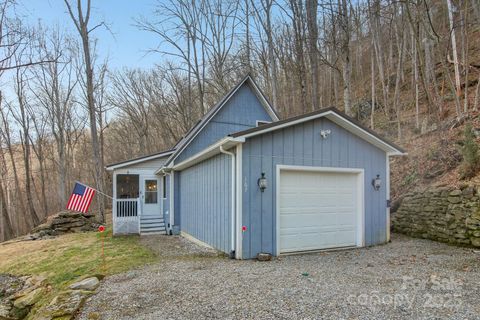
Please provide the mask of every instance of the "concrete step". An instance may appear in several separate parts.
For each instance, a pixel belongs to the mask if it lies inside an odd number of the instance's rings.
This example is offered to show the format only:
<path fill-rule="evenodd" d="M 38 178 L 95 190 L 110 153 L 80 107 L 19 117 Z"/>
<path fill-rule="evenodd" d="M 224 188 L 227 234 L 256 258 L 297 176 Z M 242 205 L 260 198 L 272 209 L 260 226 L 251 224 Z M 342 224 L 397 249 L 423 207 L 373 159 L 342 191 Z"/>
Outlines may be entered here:
<path fill-rule="evenodd" d="M 153 216 L 140 216 L 141 220 L 164 220 L 164 218 L 163 217 Z"/>
<path fill-rule="evenodd" d="M 143 223 L 165 223 L 163 219 L 155 219 L 157 220 L 151 219 L 141 219 L 140 222 Z"/>
<path fill-rule="evenodd" d="M 142 225 L 140 226 L 141 230 L 146 230 L 158 228 L 159 229 L 165 230 L 165 225 L 163 224 L 151 224 L 147 225 Z"/>
<path fill-rule="evenodd" d="M 155 219 L 157 220 L 151 219 L 141 219 L 140 222 L 143 223 L 147 223 L 145 224 L 152 223 L 164 223 L 166 222 L 162 219 Z"/>

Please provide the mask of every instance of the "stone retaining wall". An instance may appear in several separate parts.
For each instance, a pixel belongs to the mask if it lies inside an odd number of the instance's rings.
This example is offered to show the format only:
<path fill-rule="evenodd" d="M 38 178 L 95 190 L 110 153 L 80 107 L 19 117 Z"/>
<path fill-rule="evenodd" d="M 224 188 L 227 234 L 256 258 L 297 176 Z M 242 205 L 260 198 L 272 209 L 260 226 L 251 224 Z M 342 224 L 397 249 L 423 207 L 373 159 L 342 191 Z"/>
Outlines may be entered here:
<path fill-rule="evenodd" d="M 445 187 L 441 187 L 431 188 L 422 192 L 417 191 L 406 194 L 402 201 L 400 206 L 396 212 L 392 214 L 392 227 L 393 231 L 416 237 L 424 238 L 459 245 L 480 247 L 480 189 L 470 186 L 462 186 L 461 188 Z"/>

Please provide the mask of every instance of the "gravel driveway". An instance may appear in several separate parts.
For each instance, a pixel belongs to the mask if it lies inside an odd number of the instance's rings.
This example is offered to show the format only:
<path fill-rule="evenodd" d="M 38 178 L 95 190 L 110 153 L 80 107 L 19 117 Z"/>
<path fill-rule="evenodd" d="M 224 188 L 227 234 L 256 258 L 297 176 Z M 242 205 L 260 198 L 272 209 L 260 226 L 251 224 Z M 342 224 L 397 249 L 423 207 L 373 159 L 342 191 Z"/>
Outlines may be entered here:
<path fill-rule="evenodd" d="M 144 238 L 142 242 L 159 253 L 159 263 L 141 269 L 110 277 L 104 281 L 97 294 L 87 302 L 79 319 L 264 319 L 309 319 L 328 318 L 357 319 L 387 318 L 394 319 L 438 318 L 471 319 L 480 319 L 480 251 L 450 246 L 435 242 L 394 235 L 390 244 L 354 250 L 286 256 L 270 262 L 242 261 L 231 260 L 194 245 L 180 237 L 157 236 Z"/>

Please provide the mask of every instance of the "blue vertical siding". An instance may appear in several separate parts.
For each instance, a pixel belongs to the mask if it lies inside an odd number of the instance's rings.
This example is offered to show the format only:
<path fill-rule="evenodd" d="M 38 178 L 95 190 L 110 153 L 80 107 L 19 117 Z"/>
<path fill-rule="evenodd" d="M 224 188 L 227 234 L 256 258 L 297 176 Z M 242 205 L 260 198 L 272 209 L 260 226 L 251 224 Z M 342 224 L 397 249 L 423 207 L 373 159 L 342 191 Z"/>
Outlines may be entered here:
<path fill-rule="evenodd" d="M 180 172 L 174 172 L 174 193 L 173 197 L 174 205 L 174 225 L 180 226 L 181 225 L 180 206 L 180 200 L 181 202 L 180 193 L 180 189 L 181 183 L 180 176 Z"/>
<path fill-rule="evenodd" d="M 266 121 L 273 121 L 248 83 L 244 83 L 237 91 L 208 123 L 204 129 L 196 136 L 177 158 L 174 162 L 178 163 L 201 151 L 210 145 L 216 142 L 229 134 L 255 127 L 257 120 Z"/>
<path fill-rule="evenodd" d="M 231 221 L 231 182 L 231 158 L 223 153 L 213 157 L 180 172 L 178 182 L 179 187 L 178 198 L 179 204 L 175 210 L 175 220 L 177 225 L 177 213 L 179 214 L 181 223 L 181 230 L 221 251 L 228 253 L 230 249 Z"/>
<path fill-rule="evenodd" d="M 290 127 L 247 139 L 243 146 L 243 216 L 243 223 L 248 229 L 243 235 L 243 258 L 253 258 L 260 252 L 276 253 L 276 165 L 289 165 L 351 168 L 364 168 L 365 218 L 365 245 L 383 244 L 386 240 L 386 188 L 384 184 L 380 191 L 374 191 L 371 185 L 371 181 L 378 173 L 384 182 L 386 181 L 386 156 L 385 152 L 354 135 L 325 118 L 321 118 Z M 270 185 L 263 193 L 258 190 L 257 181 L 260 176 L 264 171 Z M 330 129 L 332 133 L 327 139 L 322 139 L 319 132 L 323 129 Z"/>

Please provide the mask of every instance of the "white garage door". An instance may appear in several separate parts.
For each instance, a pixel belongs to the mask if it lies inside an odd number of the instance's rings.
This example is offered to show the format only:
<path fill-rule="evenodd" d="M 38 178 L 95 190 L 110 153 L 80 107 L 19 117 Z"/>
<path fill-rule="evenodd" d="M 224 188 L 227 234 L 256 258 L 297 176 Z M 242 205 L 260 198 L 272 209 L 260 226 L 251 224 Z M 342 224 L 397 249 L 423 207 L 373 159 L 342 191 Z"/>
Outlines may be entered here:
<path fill-rule="evenodd" d="M 358 216 L 360 204 L 358 198 L 359 191 L 358 180 L 358 173 L 349 173 L 306 171 L 292 171 L 280 170 L 279 208 L 279 243 L 280 253 L 352 246 L 356 246 L 358 242 L 358 227 L 361 222 Z"/>

